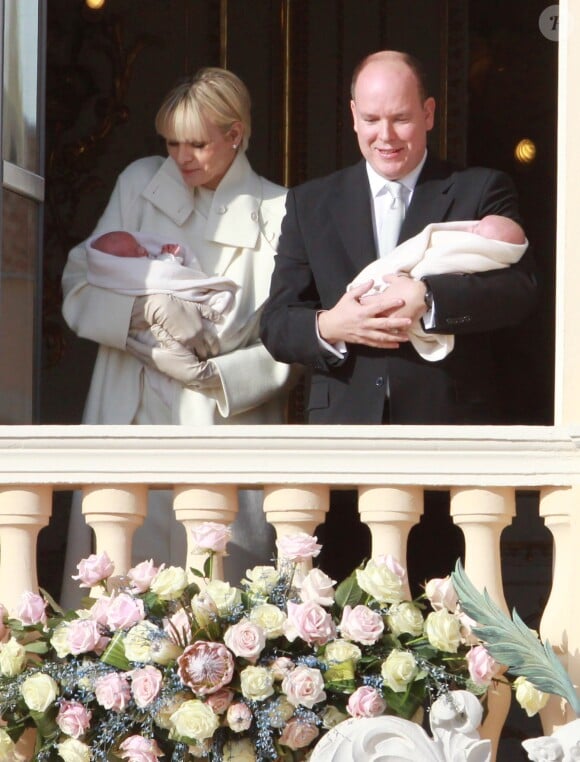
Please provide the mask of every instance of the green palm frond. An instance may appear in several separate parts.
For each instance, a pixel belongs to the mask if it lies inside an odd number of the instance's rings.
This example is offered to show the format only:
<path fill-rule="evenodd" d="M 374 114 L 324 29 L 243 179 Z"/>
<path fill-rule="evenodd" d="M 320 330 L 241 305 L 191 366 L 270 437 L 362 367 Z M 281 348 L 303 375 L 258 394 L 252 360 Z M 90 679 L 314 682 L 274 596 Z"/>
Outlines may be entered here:
<path fill-rule="evenodd" d="M 506 666 L 507 670 L 514 675 L 523 676 L 537 688 L 547 693 L 558 695 L 568 701 L 576 714 L 580 716 L 580 701 L 567 673 L 548 642 L 542 643 L 537 634 L 528 627 L 514 609 L 510 619 L 491 598 L 484 588 L 483 594 L 477 590 L 467 576 L 459 559 L 451 578 L 462 608 L 477 624 L 473 631 L 485 644 L 487 649 L 495 660 Z"/>

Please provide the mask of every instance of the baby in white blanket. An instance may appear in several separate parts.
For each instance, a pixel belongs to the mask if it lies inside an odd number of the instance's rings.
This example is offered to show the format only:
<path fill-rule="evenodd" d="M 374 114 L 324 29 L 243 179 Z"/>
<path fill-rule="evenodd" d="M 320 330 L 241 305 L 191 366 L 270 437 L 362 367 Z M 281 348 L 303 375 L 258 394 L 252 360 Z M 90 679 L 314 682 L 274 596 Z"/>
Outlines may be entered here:
<path fill-rule="evenodd" d="M 466 274 L 507 267 L 520 260 L 527 248 L 528 243 L 523 229 L 511 219 L 497 215 L 489 215 L 479 220 L 427 224 L 422 232 L 402 243 L 386 256 L 376 260 L 365 267 L 347 287 L 347 291 L 372 280 L 372 285 L 361 300 L 383 292 L 388 286 L 382 276 L 392 274 L 406 274 L 415 279 L 446 273 L 459 273 Z M 453 335 L 426 333 L 418 319 L 409 329 L 409 339 L 418 353 L 426 360 L 437 361 L 447 356 L 453 349 L 454 339 Z M 403 307 L 396 315 L 405 316 Z"/>

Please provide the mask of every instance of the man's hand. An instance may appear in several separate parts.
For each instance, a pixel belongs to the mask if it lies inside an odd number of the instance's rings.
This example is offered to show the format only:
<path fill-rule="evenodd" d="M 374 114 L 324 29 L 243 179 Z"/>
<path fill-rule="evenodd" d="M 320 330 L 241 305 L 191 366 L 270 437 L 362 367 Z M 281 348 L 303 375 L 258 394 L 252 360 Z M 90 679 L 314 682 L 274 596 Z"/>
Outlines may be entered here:
<path fill-rule="evenodd" d="M 135 298 L 130 325 L 131 332 L 157 325 L 161 326 L 174 339 L 202 359 L 215 355 L 218 350 L 218 342 L 212 332 L 205 329 L 203 319 L 216 322 L 222 318 L 219 314 L 205 304 L 181 299 L 171 294 L 153 294 Z"/>
<path fill-rule="evenodd" d="M 388 286 L 388 293 L 390 297 L 402 300 L 404 302 L 404 306 L 392 313 L 392 317 L 405 317 L 409 318 L 413 321 L 417 320 L 425 314 L 427 310 L 425 303 L 425 296 L 427 289 L 425 283 L 420 280 L 416 280 L 406 275 L 400 274 L 396 275 L 384 275 L 383 279 Z"/>
<path fill-rule="evenodd" d="M 386 292 L 359 300 L 372 285 L 372 280 L 346 292 L 332 309 L 318 313 L 318 328 L 320 337 L 330 344 L 335 344 L 340 341 L 386 349 L 397 348 L 401 342 L 408 341 L 407 331 L 412 321 L 408 316 L 394 317 L 393 313 L 405 306 L 405 300 L 398 295 L 393 296 L 390 287 Z"/>

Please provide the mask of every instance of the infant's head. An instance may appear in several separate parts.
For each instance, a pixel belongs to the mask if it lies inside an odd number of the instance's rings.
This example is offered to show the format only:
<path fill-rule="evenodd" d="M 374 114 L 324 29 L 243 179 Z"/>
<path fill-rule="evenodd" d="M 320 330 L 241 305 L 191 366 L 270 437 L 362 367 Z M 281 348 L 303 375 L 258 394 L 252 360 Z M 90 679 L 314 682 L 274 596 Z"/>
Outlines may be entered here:
<path fill-rule="evenodd" d="M 519 244 L 523 244 L 527 241 L 524 231 L 519 224 L 507 217 L 498 215 L 487 215 L 476 223 L 470 231 L 489 239 L 500 240 L 506 243 Z"/>
<path fill-rule="evenodd" d="M 134 258 L 147 256 L 147 251 L 136 239 L 133 235 L 124 231 L 114 231 L 103 234 L 91 243 L 92 248 L 119 257 L 130 257 Z"/>

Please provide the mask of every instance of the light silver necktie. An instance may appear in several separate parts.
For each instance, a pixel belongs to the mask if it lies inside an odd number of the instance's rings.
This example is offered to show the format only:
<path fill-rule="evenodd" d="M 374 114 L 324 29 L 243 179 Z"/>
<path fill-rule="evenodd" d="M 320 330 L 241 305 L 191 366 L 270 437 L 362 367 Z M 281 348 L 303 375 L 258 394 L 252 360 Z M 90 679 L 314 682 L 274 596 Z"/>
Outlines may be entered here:
<path fill-rule="evenodd" d="M 404 218 L 406 209 L 405 204 L 405 187 L 398 182 L 389 180 L 386 184 L 387 191 L 384 197 L 385 205 L 383 212 L 380 236 L 380 241 L 379 248 L 381 257 L 386 256 L 396 247 L 402 222 Z"/>

